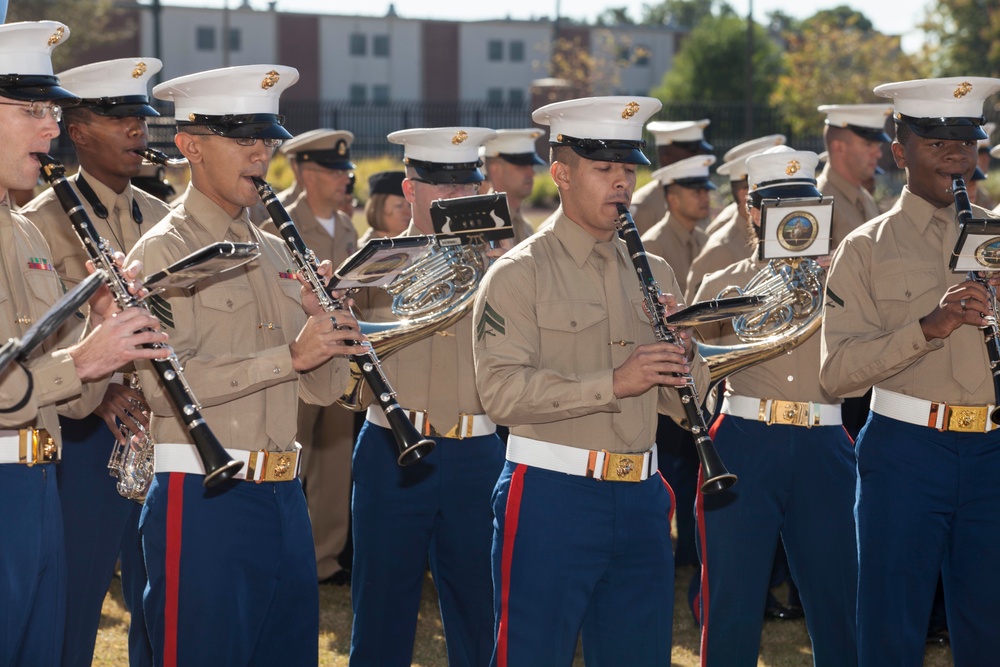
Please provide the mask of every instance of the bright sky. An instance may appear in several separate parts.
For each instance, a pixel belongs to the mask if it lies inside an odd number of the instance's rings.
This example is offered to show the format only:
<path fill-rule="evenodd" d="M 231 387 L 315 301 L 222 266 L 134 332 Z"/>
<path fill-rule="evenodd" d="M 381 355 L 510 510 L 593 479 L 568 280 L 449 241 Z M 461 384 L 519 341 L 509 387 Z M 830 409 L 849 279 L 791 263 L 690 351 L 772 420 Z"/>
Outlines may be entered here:
<path fill-rule="evenodd" d="M 644 4 L 653 4 L 656 0 L 503 0 L 499 2 L 477 0 L 467 3 L 457 3 L 440 0 L 394 0 L 396 12 L 405 18 L 431 18 L 453 20 L 479 20 L 497 18 L 530 19 L 556 16 L 557 5 L 562 16 L 592 21 L 608 7 L 627 7 L 631 17 L 639 19 Z M 779 9 L 797 18 L 805 18 L 820 10 L 845 4 L 863 12 L 882 33 L 904 35 L 904 49 L 910 51 L 918 47 L 922 40 L 921 33 L 915 27 L 924 17 L 928 0 L 912 2 L 865 2 L 857 0 L 728 0 L 729 4 L 740 14 L 745 16 L 752 1 L 755 20 L 763 22 L 768 12 Z M 353 15 L 385 15 L 391 0 L 378 0 L 362 3 L 357 0 L 277 0 L 278 10 Z M 165 4 L 174 4 L 221 7 L 226 1 L 231 9 L 240 6 L 245 0 L 160 0 Z M 267 0 L 247 0 L 254 9 L 267 9 Z"/>

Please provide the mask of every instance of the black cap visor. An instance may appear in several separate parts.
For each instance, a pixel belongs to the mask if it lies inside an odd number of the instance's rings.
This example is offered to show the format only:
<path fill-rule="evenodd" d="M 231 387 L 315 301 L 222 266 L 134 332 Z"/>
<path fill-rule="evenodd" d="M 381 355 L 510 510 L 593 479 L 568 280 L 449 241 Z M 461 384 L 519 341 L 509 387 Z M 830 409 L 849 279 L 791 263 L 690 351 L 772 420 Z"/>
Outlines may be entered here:
<path fill-rule="evenodd" d="M 696 155 L 701 154 L 711 154 L 714 150 L 713 146 L 703 139 L 698 140 L 686 141 L 672 141 L 662 145 L 672 145 Z"/>
<path fill-rule="evenodd" d="M 483 181 L 484 177 L 478 168 L 482 163 L 478 161 L 469 163 L 440 163 L 404 158 L 403 163 L 417 171 L 419 179 L 430 183 L 443 185 L 452 184 L 478 183 Z"/>
<path fill-rule="evenodd" d="M 22 101 L 50 101 L 59 102 L 78 99 L 76 95 L 61 87 L 58 78 L 53 75 L 30 75 L 6 74 L 0 76 L 0 96 Z"/>
<path fill-rule="evenodd" d="M 710 190 L 716 190 L 717 186 L 710 180 L 706 177 L 692 177 L 690 178 L 683 178 L 675 179 L 671 185 L 678 185 L 689 189 Z"/>
<path fill-rule="evenodd" d="M 767 199 L 787 200 L 792 199 L 821 199 L 822 195 L 817 188 L 814 180 L 801 180 L 799 181 L 785 181 L 765 183 L 760 187 L 747 193 L 753 206 L 760 207 L 761 201 Z"/>
<path fill-rule="evenodd" d="M 341 153 L 335 150 L 317 150 L 315 151 L 304 151 L 295 153 L 295 161 L 301 163 L 314 163 L 325 168 L 335 170 L 353 170 L 357 166 L 351 161 L 347 152 Z"/>
<path fill-rule="evenodd" d="M 509 163 L 521 166 L 534 165 L 544 165 L 547 163 L 540 158 L 537 154 L 533 152 L 527 153 L 519 153 L 515 154 L 511 153 L 500 153 L 496 156 Z"/>
<path fill-rule="evenodd" d="M 922 138 L 952 140 L 977 140 L 989 138 L 981 126 L 985 123 L 985 117 L 954 117 L 920 118 L 908 116 L 897 113 L 894 118 L 899 122 L 905 123 L 914 133 Z"/>
<path fill-rule="evenodd" d="M 185 127 L 194 126 L 204 126 L 216 135 L 232 138 L 291 139 L 292 135 L 283 127 L 285 116 L 276 114 L 249 114 L 216 116 L 197 114 L 191 114 L 187 121 L 178 120 L 178 128 L 181 132 Z"/>
<path fill-rule="evenodd" d="M 157 117 L 161 114 L 148 104 L 148 98 L 141 95 L 133 96 L 90 98 L 83 98 L 74 104 L 65 106 L 73 106 L 88 109 L 97 115 L 109 117 Z"/>
<path fill-rule="evenodd" d="M 877 129 L 849 124 L 845 127 L 859 136 L 869 141 L 887 143 L 891 143 L 891 139 L 884 129 Z"/>
<path fill-rule="evenodd" d="M 645 140 L 616 140 L 582 139 L 560 134 L 555 141 L 550 141 L 550 145 L 557 146 L 569 146 L 580 156 L 590 160 L 597 161 L 650 165 L 648 158 L 643 154 L 641 149 L 645 147 Z"/>

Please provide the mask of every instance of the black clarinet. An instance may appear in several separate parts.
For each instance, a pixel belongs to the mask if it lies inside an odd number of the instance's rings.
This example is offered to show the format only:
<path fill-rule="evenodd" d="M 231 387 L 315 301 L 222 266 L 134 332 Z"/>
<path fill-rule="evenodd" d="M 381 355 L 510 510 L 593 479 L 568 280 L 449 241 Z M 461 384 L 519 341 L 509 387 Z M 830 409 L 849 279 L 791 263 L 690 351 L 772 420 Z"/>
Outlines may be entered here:
<path fill-rule="evenodd" d="M 996 407 L 990 412 L 990 419 L 996 425 L 1000 425 L 1000 327 L 997 322 L 996 314 L 997 302 L 997 295 L 995 287 L 990 284 L 989 280 L 976 271 L 968 271 L 966 279 L 978 282 L 986 288 L 995 311 L 992 315 L 982 314 L 987 323 L 981 326 L 988 355 L 991 374 L 994 386 L 995 403 Z M 965 182 L 961 174 L 952 174 L 952 193 L 954 197 L 956 206 L 956 217 L 961 227 L 973 221 L 972 207 Z"/>
<path fill-rule="evenodd" d="M 352 356 L 351 360 L 356 364 L 385 414 L 399 450 L 397 461 L 402 467 L 417 462 L 429 453 L 435 445 L 434 440 L 421 436 L 396 400 L 396 394 L 384 374 L 374 349 L 368 347 L 366 352 Z M 267 182 L 261 178 L 253 177 L 253 181 L 259 195 L 295 262 L 299 273 L 308 284 L 325 312 L 344 310 L 344 305 L 329 292 L 317 271 L 318 265 L 314 252 L 307 247 L 289 215 Z"/>
<path fill-rule="evenodd" d="M 688 380 L 685 384 L 677 387 L 701 464 L 703 481 L 700 488 L 702 493 L 709 494 L 724 491 L 736 483 L 737 477 L 726 469 L 710 437 L 701 409 L 701 402 L 698 396 L 693 377 L 689 374 L 681 376 Z M 651 318 L 654 335 L 657 341 L 681 345 L 680 341 L 665 323 L 666 314 L 664 305 L 659 302 L 660 290 L 654 278 L 637 228 L 628 209 L 624 204 L 617 203 L 619 216 L 615 223 L 619 235 L 625 243 L 642 288 L 644 302 Z"/>
<path fill-rule="evenodd" d="M 150 360 L 173 405 L 190 433 L 205 470 L 204 486 L 212 487 L 234 476 L 243 467 L 243 462 L 234 460 L 222 446 L 200 413 L 201 407 L 184 378 L 179 360 L 173 353 L 167 358 Z M 148 310 L 148 306 L 129 293 L 127 282 L 114 259 L 114 250 L 106 240 L 101 238 L 72 187 L 66 178 L 64 166 L 49 155 L 35 153 L 41 165 L 41 175 L 52 187 L 95 267 L 106 272 L 106 282 L 119 308 L 142 307 Z M 164 347 L 161 343 L 147 343 L 143 347 L 157 349 Z"/>

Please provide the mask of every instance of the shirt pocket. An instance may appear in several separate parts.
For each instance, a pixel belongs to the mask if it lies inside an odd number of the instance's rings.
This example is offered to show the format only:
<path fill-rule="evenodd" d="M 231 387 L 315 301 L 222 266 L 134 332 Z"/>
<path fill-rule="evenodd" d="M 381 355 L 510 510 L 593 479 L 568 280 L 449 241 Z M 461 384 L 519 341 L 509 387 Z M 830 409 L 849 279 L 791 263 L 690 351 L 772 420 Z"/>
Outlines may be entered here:
<path fill-rule="evenodd" d="M 608 349 L 608 314 L 603 304 L 597 301 L 564 301 L 538 304 L 537 315 L 540 332 L 541 353 L 547 360 L 546 365 L 560 371 L 578 373 L 603 367 L 603 359 Z"/>
<path fill-rule="evenodd" d="M 25 280 L 29 288 L 30 293 L 35 297 L 33 302 L 37 303 L 46 304 L 42 309 L 43 313 L 46 307 L 55 303 L 63 292 L 58 275 L 55 271 L 51 270 L 33 269 L 28 269 L 24 272 Z"/>
<path fill-rule="evenodd" d="M 255 300 L 249 285 L 243 284 L 228 284 L 233 281 L 227 281 L 197 291 L 197 297 L 199 304 L 203 307 L 212 311 L 227 313 L 235 313 L 250 305 Z"/>
<path fill-rule="evenodd" d="M 891 329 L 904 325 L 926 315 L 936 307 L 947 287 L 940 279 L 938 270 L 933 267 L 911 267 L 906 270 L 880 276 L 873 286 L 876 298 L 880 305 L 880 312 L 886 326 Z"/>

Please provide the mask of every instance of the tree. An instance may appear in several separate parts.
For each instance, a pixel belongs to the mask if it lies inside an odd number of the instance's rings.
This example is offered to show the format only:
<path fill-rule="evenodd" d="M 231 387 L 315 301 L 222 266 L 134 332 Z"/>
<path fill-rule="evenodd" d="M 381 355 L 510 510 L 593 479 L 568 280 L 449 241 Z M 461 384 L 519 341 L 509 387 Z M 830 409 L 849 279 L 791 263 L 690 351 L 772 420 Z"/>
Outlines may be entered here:
<path fill-rule="evenodd" d="M 636 24 L 628 14 L 628 7 L 610 7 L 604 10 L 604 12 L 597 17 L 596 24 L 600 26 L 631 25 Z"/>
<path fill-rule="evenodd" d="M 102 45 L 116 42 L 138 29 L 134 22 L 126 18 L 122 11 L 115 8 L 113 0 L 15 0 L 9 4 L 6 22 L 48 20 L 58 20 L 70 28 L 70 39 L 54 50 L 52 55 L 54 71 L 58 72 L 74 65 L 84 64 L 80 57 L 86 52 Z"/>
<path fill-rule="evenodd" d="M 665 25 L 670 24 L 682 28 L 692 29 L 696 27 L 706 18 L 717 15 L 733 15 L 735 10 L 724 0 L 661 0 L 661 2 L 651 5 L 644 5 L 640 23 L 646 25 Z"/>
<path fill-rule="evenodd" d="M 803 23 L 807 27 L 816 27 L 820 25 L 826 25 L 843 29 L 856 29 L 866 33 L 872 32 L 874 27 L 870 20 L 862 13 L 846 5 L 842 5 L 831 9 L 819 11 Z"/>
<path fill-rule="evenodd" d="M 872 29 L 867 19 L 861 21 L 856 17 L 847 21 L 833 20 L 828 12 L 822 12 L 803 22 L 801 32 L 784 34 L 787 45 L 784 73 L 779 77 L 770 102 L 781 108 L 793 133 L 811 135 L 822 125 L 823 115 L 815 109 L 822 104 L 846 104 L 890 102 L 873 94 L 872 89 L 879 83 L 919 78 L 924 75 L 915 59 L 901 52 L 899 36 L 886 36 Z"/>
<path fill-rule="evenodd" d="M 665 102 L 744 102 L 747 87 L 744 75 L 747 27 L 745 20 L 731 14 L 704 18 L 685 40 L 661 86 L 651 94 Z M 752 101 L 756 104 L 768 103 L 774 84 L 782 70 L 781 54 L 778 48 L 769 38 L 764 28 L 754 23 L 752 68 L 754 81 Z"/>
<path fill-rule="evenodd" d="M 935 0 L 930 7 L 927 17 L 921 27 L 930 39 L 925 54 L 932 63 L 935 76 L 971 76 L 975 75 L 995 77 L 1000 75 L 1000 2 L 979 0 Z"/>

